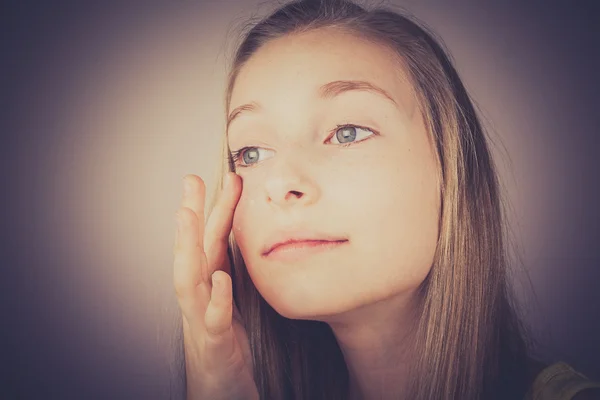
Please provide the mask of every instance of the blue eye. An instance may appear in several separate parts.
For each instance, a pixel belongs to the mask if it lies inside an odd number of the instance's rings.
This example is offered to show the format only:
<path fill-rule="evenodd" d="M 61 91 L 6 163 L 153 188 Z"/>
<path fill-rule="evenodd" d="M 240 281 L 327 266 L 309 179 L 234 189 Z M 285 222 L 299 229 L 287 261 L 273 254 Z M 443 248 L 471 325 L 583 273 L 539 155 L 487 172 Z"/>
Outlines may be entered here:
<path fill-rule="evenodd" d="M 231 158 L 234 165 L 242 167 L 250 167 L 256 164 L 252 161 L 257 161 L 260 155 L 265 152 L 272 152 L 272 150 L 269 150 L 258 147 L 244 147 L 236 151 L 231 151 Z M 239 162 L 241 158 L 241 162 Z"/>
<path fill-rule="evenodd" d="M 337 126 L 331 139 L 335 138 L 338 142 L 338 143 L 344 147 L 360 142 L 367 139 L 362 139 L 356 141 L 357 137 L 362 136 L 367 136 L 367 138 L 372 134 L 375 134 L 375 132 L 369 129 L 350 124 L 345 124 L 343 125 L 339 125 Z M 366 131 L 367 135 L 364 135 Z M 362 134 L 359 133 L 362 131 Z"/>
<path fill-rule="evenodd" d="M 337 125 L 333 132 L 333 134 L 328 141 L 335 138 L 340 146 L 345 147 L 358 143 L 368 139 L 372 136 L 376 134 L 373 130 L 350 124 L 345 124 L 341 125 Z M 274 152 L 260 147 L 248 146 L 231 152 L 231 158 L 234 165 L 241 167 L 250 167 L 257 164 L 261 153 L 268 152 Z M 357 140 L 358 137 L 362 137 L 365 136 L 367 137 Z"/>

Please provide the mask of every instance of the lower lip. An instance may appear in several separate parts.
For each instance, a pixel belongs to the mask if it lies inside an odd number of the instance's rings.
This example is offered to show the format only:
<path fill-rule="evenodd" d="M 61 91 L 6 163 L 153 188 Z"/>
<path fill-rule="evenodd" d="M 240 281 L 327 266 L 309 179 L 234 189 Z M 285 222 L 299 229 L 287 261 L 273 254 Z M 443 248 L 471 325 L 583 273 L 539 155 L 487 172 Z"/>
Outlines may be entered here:
<path fill-rule="evenodd" d="M 266 259 L 289 262 L 293 261 L 297 261 L 311 255 L 330 250 L 344 244 L 347 240 L 342 241 L 310 241 L 296 242 L 280 246 L 276 248 L 266 255 Z"/>

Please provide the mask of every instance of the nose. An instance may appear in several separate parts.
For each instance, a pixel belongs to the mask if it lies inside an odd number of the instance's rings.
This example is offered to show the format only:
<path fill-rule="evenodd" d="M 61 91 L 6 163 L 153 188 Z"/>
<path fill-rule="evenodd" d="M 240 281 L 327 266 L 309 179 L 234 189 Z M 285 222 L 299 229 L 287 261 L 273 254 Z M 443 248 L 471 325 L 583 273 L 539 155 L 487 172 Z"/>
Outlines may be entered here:
<path fill-rule="evenodd" d="M 307 170 L 306 163 L 294 163 L 293 165 L 289 159 L 286 161 L 280 162 L 272 166 L 273 169 L 266 179 L 265 188 L 268 202 L 274 206 L 283 207 L 287 207 L 291 205 L 309 205 L 315 202 L 319 196 L 319 189 L 313 178 Z"/>
<path fill-rule="evenodd" d="M 268 202 L 279 207 L 285 207 L 286 205 L 297 204 L 302 204 L 307 205 L 313 202 L 315 197 L 315 190 L 310 188 L 308 184 L 297 179 L 294 179 L 290 177 L 272 177 L 266 184 L 266 189 Z"/>

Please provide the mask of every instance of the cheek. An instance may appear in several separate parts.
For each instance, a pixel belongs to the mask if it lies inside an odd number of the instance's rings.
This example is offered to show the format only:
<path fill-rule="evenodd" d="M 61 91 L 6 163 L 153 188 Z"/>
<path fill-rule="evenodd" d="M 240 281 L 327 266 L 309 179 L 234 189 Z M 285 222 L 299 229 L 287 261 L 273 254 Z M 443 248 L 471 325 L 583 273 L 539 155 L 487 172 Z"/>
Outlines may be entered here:
<path fill-rule="evenodd" d="M 355 206 L 361 209 L 355 215 L 353 229 L 363 254 L 362 261 L 374 260 L 380 273 L 375 280 L 391 290 L 419 285 L 430 270 L 437 244 L 439 212 L 439 201 L 436 174 L 433 164 L 408 156 L 380 169 L 384 173 L 371 174 L 363 192 L 358 192 L 354 199 Z"/>
<path fill-rule="evenodd" d="M 251 196 L 243 192 L 234 212 L 232 227 L 234 237 L 243 254 L 252 245 L 251 240 L 253 236 L 253 228 L 259 227 L 261 225 L 257 225 L 255 208 L 256 200 Z"/>

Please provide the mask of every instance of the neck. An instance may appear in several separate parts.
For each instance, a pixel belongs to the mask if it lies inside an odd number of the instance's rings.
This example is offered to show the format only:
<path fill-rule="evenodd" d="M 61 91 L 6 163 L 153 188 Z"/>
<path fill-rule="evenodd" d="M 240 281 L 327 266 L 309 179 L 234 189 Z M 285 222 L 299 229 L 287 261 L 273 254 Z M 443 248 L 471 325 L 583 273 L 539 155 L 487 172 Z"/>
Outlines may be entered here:
<path fill-rule="evenodd" d="M 410 299 L 414 294 L 404 294 L 347 312 L 336 316 L 334 320 L 327 321 L 331 327 L 341 349 L 349 371 L 350 400 L 370 400 L 403 399 L 407 388 L 409 368 L 414 359 L 414 333 L 417 322 L 414 304 Z"/>

